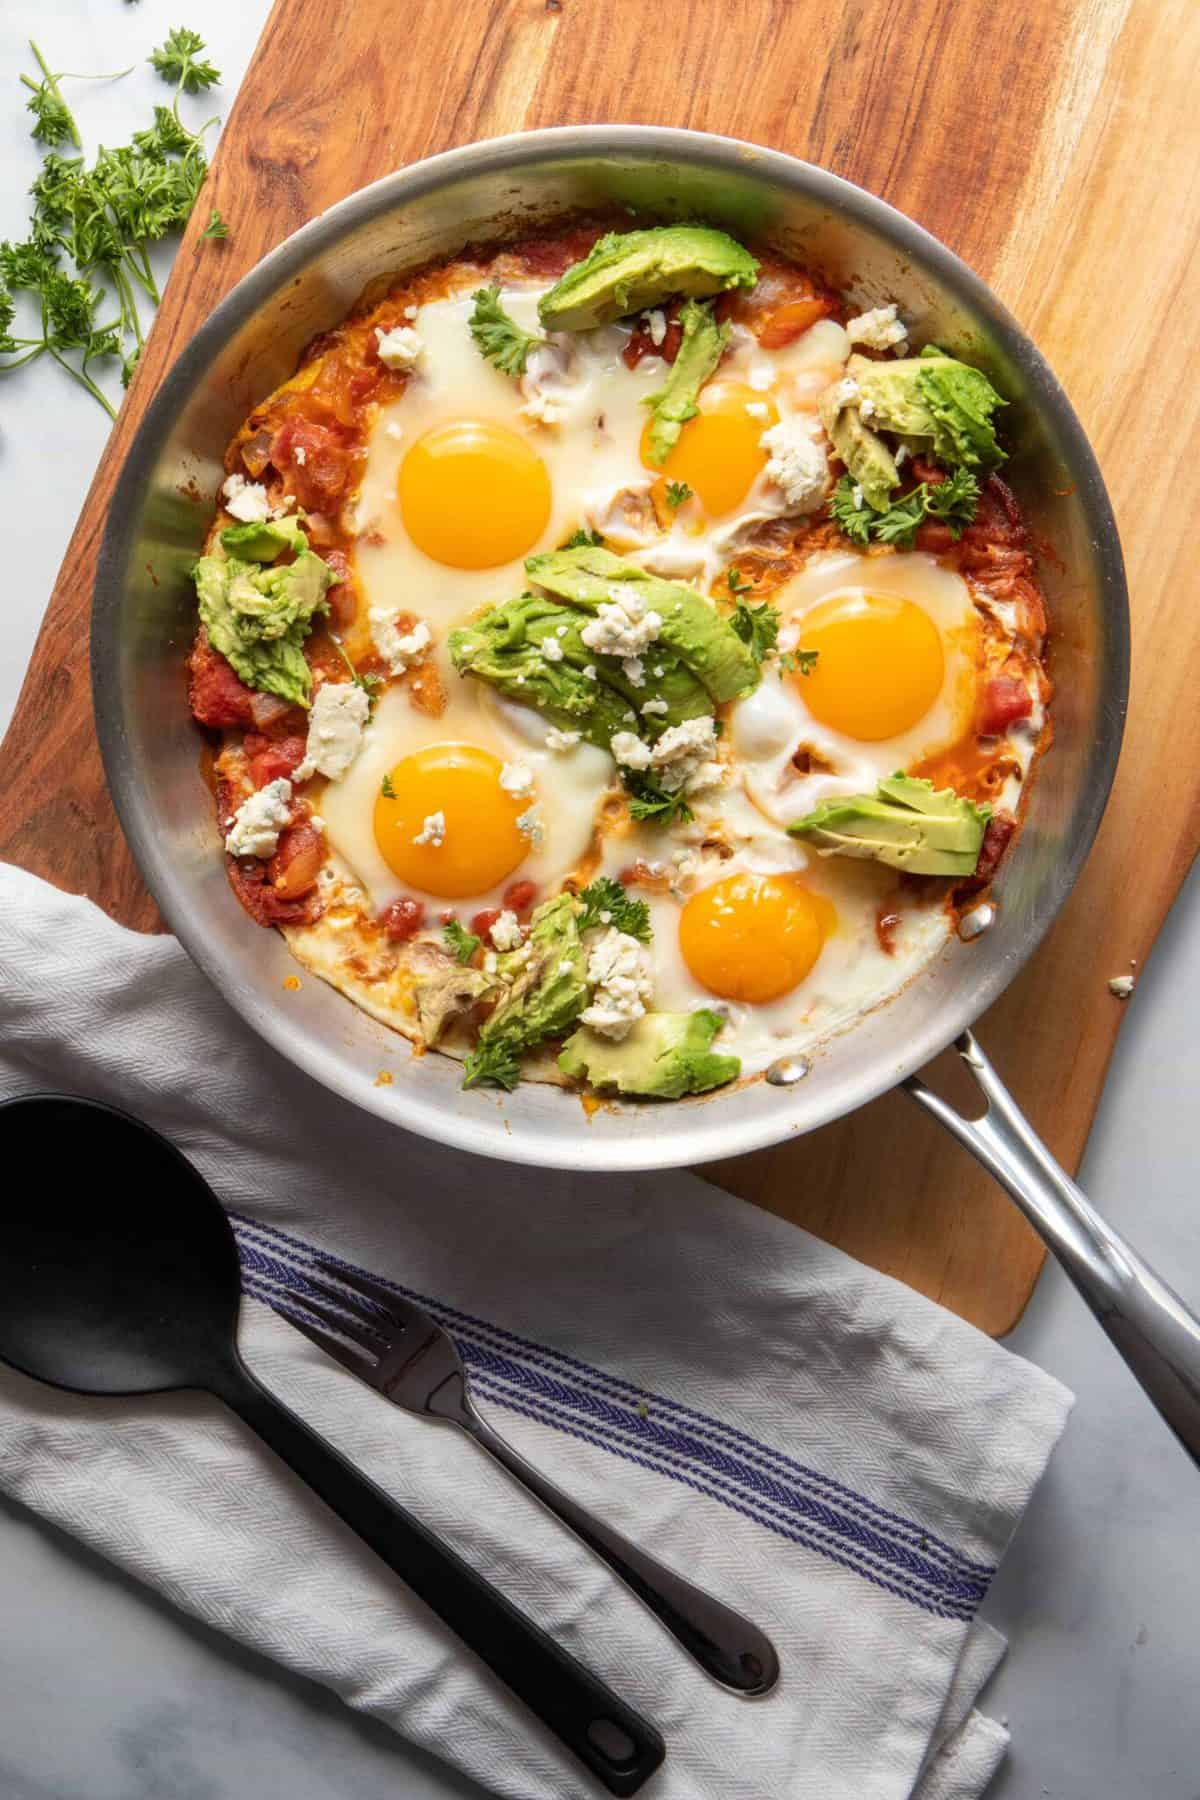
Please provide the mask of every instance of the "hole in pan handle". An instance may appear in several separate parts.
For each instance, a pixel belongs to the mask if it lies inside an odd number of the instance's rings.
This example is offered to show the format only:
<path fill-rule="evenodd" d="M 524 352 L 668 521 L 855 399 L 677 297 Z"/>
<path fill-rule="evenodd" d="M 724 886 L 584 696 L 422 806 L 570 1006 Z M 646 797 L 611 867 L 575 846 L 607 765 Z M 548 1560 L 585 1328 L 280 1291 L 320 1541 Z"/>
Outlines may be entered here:
<path fill-rule="evenodd" d="M 979 1119 L 967 1119 L 915 1075 L 903 1083 L 908 1093 L 960 1141 L 1008 1193 L 1057 1258 L 1122 1357 L 1195 1462 L 1200 1463 L 1200 1320 L 1125 1240 L 1102 1219 L 1031 1128 L 970 1031 L 956 1041 L 957 1050 L 988 1104 Z"/>

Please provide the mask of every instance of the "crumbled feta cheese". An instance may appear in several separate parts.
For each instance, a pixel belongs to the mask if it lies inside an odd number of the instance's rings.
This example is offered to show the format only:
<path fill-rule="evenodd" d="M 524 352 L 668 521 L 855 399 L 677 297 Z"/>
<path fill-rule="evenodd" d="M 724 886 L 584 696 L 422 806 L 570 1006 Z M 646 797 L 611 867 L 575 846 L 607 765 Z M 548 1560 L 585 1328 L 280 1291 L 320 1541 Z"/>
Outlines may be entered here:
<path fill-rule="evenodd" d="M 561 958 L 557 966 L 557 973 L 562 974 L 572 974 L 576 965 L 570 957 Z"/>
<path fill-rule="evenodd" d="M 1122 1000 L 1128 999 L 1132 995 L 1135 985 L 1135 978 L 1131 975 L 1126 974 L 1110 978 L 1107 984 L 1110 992 L 1116 997 Z"/>
<path fill-rule="evenodd" d="M 897 470 L 901 467 L 909 455 L 908 447 L 903 444 L 898 445 L 894 454 L 894 462 Z"/>
<path fill-rule="evenodd" d="M 830 394 L 830 403 L 834 410 L 839 411 L 860 401 L 861 397 L 861 390 L 858 383 L 852 377 L 846 376 L 833 385 Z"/>
<path fill-rule="evenodd" d="M 645 674 L 644 663 L 641 657 L 634 656 L 623 659 L 622 664 L 622 671 L 626 680 L 634 687 L 641 687 L 645 685 Z"/>
<path fill-rule="evenodd" d="M 312 813 L 308 822 L 314 829 L 323 834 L 326 830 L 326 823 L 322 815 Z"/>
<path fill-rule="evenodd" d="M 757 419 L 766 419 L 769 415 L 769 407 L 765 401 L 746 402 L 745 410 L 748 415 Z"/>
<path fill-rule="evenodd" d="M 862 486 L 856 483 L 852 489 L 852 497 L 853 503 L 856 509 L 861 509 L 863 506 L 864 498 Z"/>
<path fill-rule="evenodd" d="M 516 818 L 516 823 L 519 830 L 530 839 L 534 847 L 539 847 L 544 839 L 544 828 L 536 806 L 532 806 Z"/>
<path fill-rule="evenodd" d="M 641 707 L 640 711 L 643 716 L 664 715 L 669 712 L 669 704 L 664 698 L 647 700 Z"/>
<path fill-rule="evenodd" d="M 617 732 L 610 741 L 611 752 L 618 764 L 630 769 L 640 771 L 650 767 L 651 757 L 650 747 L 633 732 Z"/>
<path fill-rule="evenodd" d="M 877 350 L 905 347 L 907 343 L 907 332 L 903 323 L 898 317 L 898 308 L 894 303 L 872 309 L 848 321 L 845 328 L 850 343 L 860 343 Z"/>
<path fill-rule="evenodd" d="M 403 316 L 408 320 L 414 320 L 418 314 L 418 307 L 414 304 L 408 304 L 403 311 Z"/>
<path fill-rule="evenodd" d="M 501 787 L 508 793 L 514 796 L 523 796 L 529 794 L 534 789 L 534 773 L 525 763 L 516 763 L 505 763 L 502 767 L 499 779 Z"/>
<path fill-rule="evenodd" d="M 667 319 L 664 310 L 655 308 L 645 312 L 642 316 L 652 344 L 657 348 L 664 342 L 667 332 Z"/>
<path fill-rule="evenodd" d="M 722 777 L 720 764 L 711 761 L 716 744 L 715 721 L 711 715 L 704 715 L 668 729 L 653 747 L 649 765 L 659 773 L 661 784 L 665 790 L 691 792 L 702 786 L 709 786 Z"/>
<path fill-rule="evenodd" d="M 302 467 L 306 465 L 307 457 L 307 453 L 305 449 L 302 445 L 296 445 L 293 449 L 292 453 L 294 462 L 298 465 Z"/>
<path fill-rule="evenodd" d="M 633 1024 L 644 1015 L 654 989 L 640 943 L 631 935 L 609 927 L 590 951 L 587 969 L 587 980 L 593 991 L 590 1003 L 580 1015 L 582 1024 L 613 1040 L 623 1039 Z"/>
<path fill-rule="evenodd" d="M 581 732 L 573 730 L 561 730 L 552 726 L 547 732 L 544 741 L 547 748 L 554 752 L 564 752 L 576 746 L 580 742 Z"/>
<path fill-rule="evenodd" d="M 405 434 L 403 427 L 399 422 L 393 420 L 388 422 L 385 428 L 386 435 L 396 441 L 402 440 Z"/>
<path fill-rule="evenodd" d="M 237 521 L 248 523 L 259 523 L 267 521 L 277 509 L 272 509 L 265 486 L 251 482 L 239 473 L 233 473 L 226 479 L 221 489 L 226 509 Z"/>
<path fill-rule="evenodd" d="M 515 911 L 503 910 L 491 926 L 490 935 L 493 946 L 500 952 L 508 952 L 516 949 L 522 941 L 521 928 Z"/>
<path fill-rule="evenodd" d="M 591 681 L 596 681 L 598 678 L 596 666 L 590 663 L 583 668 L 582 673 L 583 677 Z"/>
<path fill-rule="evenodd" d="M 423 343 L 418 333 L 410 327 L 402 326 L 385 331 L 377 327 L 376 332 L 379 359 L 390 370 L 402 370 L 411 368 L 422 354 Z"/>
<path fill-rule="evenodd" d="M 326 682 L 317 691 L 311 707 L 305 757 L 293 774 L 293 781 L 298 784 L 318 773 L 336 781 L 345 775 L 357 756 L 370 711 L 370 702 L 367 693 L 355 683 Z"/>
<path fill-rule="evenodd" d="M 439 810 L 424 817 L 421 831 L 411 840 L 414 845 L 428 845 L 439 849 L 445 841 L 446 825 L 444 812 Z"/>
<path fill-rule="evenodd" d="M 580 638 L 586 647 L 607 654 L 624 657 L 635 657 L 660 635 L 662 618 L 656 611 L 647 609 L 643 598 L 634 583 L 613 582 L 609 586 L 610 601 L 599 605 L 596 618 L 583 627 Z"/>
<path fill-rule="evenodd" d="M 427 650 L 433 640 L 429 625 L 420 620 L 409 634 L 401 634 L 396 623 L 397 609 L 370 607 L 368 613 L 368 623 L 376 649 L 393 675 L 400 675 Z"/>
<path fill-rule="evenodd" d="M 292 784 L 287 778 L 278 778 L 253 793 L 244 801 L 230 823 L 225 840 L 225 851 L 236 857 L 250 856 L 264 859 L 273 855 L 277 847 L 280 834 L 290 821 L 291 815 Z"/>
<path fill-rule="evenodd" d="M 565 657 L 561 644 L 556 637 L 547 637 L 542 639 L 540 647 L 544 659 L 551 663 L 561 663 Z"/>
<path fill-rule="evenodd" d="M 828 480 L 828 463 L 824 452 L 799 421 L 788 418 L 762 434 L 760 445 L 770 454 L 765 472 L 767 480 L 782 489 L 789 511 L 812 512 L 822 503 Z"/>
<path fill-rule="evenodd" d="M 774 384 L 776 371 L 770 362 L 758 362 L 752 366 L 747 377 L 749 386 L 757 392 L 767 392 Z"/>
<path fill-rule="evenodd" d="M 561 639 L 567 635 L 568 629 L 567 625 L 563 624 L 555 628 L 555 634 L 556 638 Z"/>

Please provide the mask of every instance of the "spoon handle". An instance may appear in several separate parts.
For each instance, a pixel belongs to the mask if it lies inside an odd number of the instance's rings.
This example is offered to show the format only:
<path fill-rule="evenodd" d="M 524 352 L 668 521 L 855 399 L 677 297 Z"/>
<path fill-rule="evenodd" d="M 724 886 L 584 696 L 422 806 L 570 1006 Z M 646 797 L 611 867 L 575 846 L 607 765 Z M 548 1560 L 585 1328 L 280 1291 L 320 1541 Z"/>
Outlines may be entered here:
<path fill-rule="evenodd" d="M 220 1396 L 331 1509 L 418 1595 L 597 1777 L 612 1795 L 633 1795 L 664 1759 L 666 1745 L 654 1727 L 513 1605 L 483 1577 L 285 1407 L 243 1365 Z"/>

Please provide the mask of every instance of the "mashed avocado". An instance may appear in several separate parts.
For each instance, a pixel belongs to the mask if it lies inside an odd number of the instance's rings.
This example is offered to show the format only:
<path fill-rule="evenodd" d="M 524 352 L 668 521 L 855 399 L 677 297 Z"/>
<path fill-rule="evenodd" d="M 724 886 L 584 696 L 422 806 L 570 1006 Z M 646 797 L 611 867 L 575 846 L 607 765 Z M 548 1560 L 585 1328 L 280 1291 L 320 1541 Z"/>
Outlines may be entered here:
<path fill-rule="evenodd" d="M 290 565 L 271 569 L 233 556 L 204 556 L 193 569 L 201 620 L 211 645 L 227 659 L 245 685 L 307 707 L 312 677 L 302 648 L 316 612 L 325 609 L 324 593 L 336 578 L 333 570 L 306 547 Z"/>
<path fill-rule="evenodd" d="M 586 258 L 571 267 L 539 303 L 539 317 L 544 330 L 580 331 L 603 325 L 678 295 L 699 298 L 734 288 L 752 288 L 757 278 L 758 264 L 749 252 L 724 232 L 703 226 L 671 225 L 623 233 L 611 233 L 600 239 Z"/>

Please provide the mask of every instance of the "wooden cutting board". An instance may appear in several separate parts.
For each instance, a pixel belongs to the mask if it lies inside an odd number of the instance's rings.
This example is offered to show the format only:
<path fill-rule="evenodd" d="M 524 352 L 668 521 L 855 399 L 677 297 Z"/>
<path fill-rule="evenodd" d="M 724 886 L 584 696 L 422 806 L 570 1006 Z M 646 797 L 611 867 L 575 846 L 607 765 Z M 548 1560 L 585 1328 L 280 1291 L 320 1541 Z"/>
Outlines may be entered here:
<path fill-rule="evenodd" d="M 979 1034 L 1037 1128 L 1069 1167 L 1081 1156 L 1121 1015 L 1106 978 L 1142 963 L 1198 845 L 1200 609 L 1193 575 L 1200 362 L 1190 316 L 1200 300 L 1194 257 L 1200 211 L 1200 7 L 1187 0 L 830 0 L 819 8 L 769 0 L 418 0 L 346 0 L 331 31 L 329 0 L 277 0 L 221 140 L 210 184 L 184 242 L 147 350 L 88 497 L 56 586 L 5 749 L 0 855 L 95 900 L 120 921 L 144 930 L 159 924 L 116 825 L 95 746 L 88 688 L 87 621 L 94 566 L 113 480 L 154 387 L 224 291 L 288 233 L 368 180 L 447 147 L 523 128 L 605 121 L 675 124 L 744 137 L 819 163 L 883 196 L 941 237 L 994 286 L 1046 353 L 1071 394 L 1103 464 L 1128 556 L 1134 619 L 1134 682 L 1127 748 L 1100 842 L 1048 945 L 981 1024 Z M 994 1334 L 1016 1322 L 1041 1263 L 1040 1248 L 1009 1203 L 909 1101 L 894 1095 L 789 1147 L 717 1166 L 713 1178 L 920 1288 Z M 211 200 L 232 226 L 227 242 L 199 241 Z"/>

